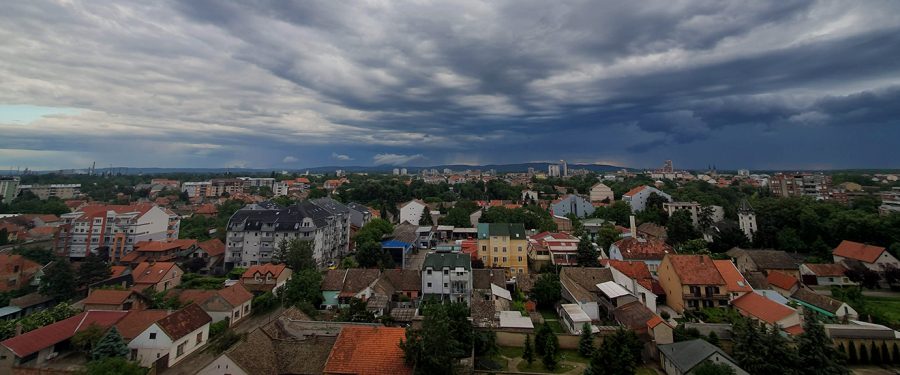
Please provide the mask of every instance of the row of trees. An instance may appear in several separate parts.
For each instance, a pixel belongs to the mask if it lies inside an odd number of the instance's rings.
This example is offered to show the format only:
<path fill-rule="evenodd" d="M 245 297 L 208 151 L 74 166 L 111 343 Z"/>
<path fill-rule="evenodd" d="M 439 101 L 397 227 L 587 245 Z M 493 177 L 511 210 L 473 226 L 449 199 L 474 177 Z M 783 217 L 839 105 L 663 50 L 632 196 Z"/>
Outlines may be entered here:
<path fill-rule="evenodd" d="M 472 325 L 468 320 L 469 316 L 469 310 L 465 303 L 453 303 L 425 302 L 422 307 L 424 318 L 421 329 L 408 328 L 406 332 L 406 339 L 401 342 L 400 346 L 404 353 L 405 361 L 415 369 L 416 374 L 440 375 L 444 374 L 449 375 L 454 374 L 455 363 L 461 358 L 471 356 L 473 349 L 473 345 L 476 341 Z"/>

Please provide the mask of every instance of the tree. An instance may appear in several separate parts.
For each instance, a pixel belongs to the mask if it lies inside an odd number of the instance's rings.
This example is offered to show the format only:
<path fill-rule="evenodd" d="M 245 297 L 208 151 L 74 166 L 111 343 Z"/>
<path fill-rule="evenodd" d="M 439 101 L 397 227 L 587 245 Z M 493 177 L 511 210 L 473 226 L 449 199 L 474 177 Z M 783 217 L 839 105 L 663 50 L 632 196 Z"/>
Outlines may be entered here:
<path fill-rule="evenodd" d="M 596 242 L 601 249 L 608 250 L 611 244 L 612 244 L 619 240 L 622 234 L 615 228 L 615 226 L 607 222 L 602 225 L 598 231 L 597 235 Z"/>
<path fill-rule="evenodd" d="M 692 239 L 685 242 L 679 247 L 679 254 L 709 254 L 708 244 L 705 239 L 700 238 Z"/>
<path fill-rule="evenodd" d="M 305 240 L 298 238 L 293 238 L 289 240 L 284 238 L 279 244 L 272 259 L 278 262 L 283 263 L 296 272 L 305 269 L 316 269 L 316 263 L 313 254 L 313 241 Z"/>
<path fill-rule="evenodd" d="M 542 362 L 546 370 L 555 370 L 558 364 L 558 340 L 555 334 L 551 331 L 550 335 L 547 339 L 542 359 Z"/>
<path fill-rule="evenodd" d="M 124 358 L 128 355 L 129 350 L 123 338 L 114 325 L 99 341 L 94 348 L 92 352 L 92 358 L 95 360 L 100 360 L 105 358 L 116 357 Z"/>
<path fill-rule="evenodd" d="M 450 209 L 449 210 L 446 216 L 440 218 L 438 223 L 445 225 L 450 225 L 456 227 L 472 227 L 470 216 L 472 213 L 465 209 L 457 206 Z"/>
<path fill-rule="evenodd" d="M 793 374 L 797 374 L 798 355 L 796 350 L 782 333 L 780 329 L 776 327 L 767 330 L 763 327 L 763 333 L 762 337 L 764 350 L 763 354 L 767 360 L 763 365 L 757 369 L 763 373 L 770 373 Z"/>
<path fill-rule="evenodd" d="M 111 273 L 110 266 L 98 256 L 90 252 L 89 252 L 82 262 L 78 270 L 77 283 L 81 286 L 87 286 L 106 279 L 110 277 Z"/>
<path fill-rule="evenodd" d="M 76 333 L 71 340 L 71 344 L 80 351 L 86 353 L 90 354 L 97 343 L 104 337 L 105 333 L 103 328 L 96 324 L 90 324 L 87 328 Z"/>
<path fill-rule="evenodd" d="M 524 345 L 522 358 L 525 360 L 529 367 L 531 366 L 534 360 L 534 356 L 531 338 L 530 335 L 526 335 L 526 337 Z"/>
<path fill-rule="evenodd" d="M 750 242 L 745 233 L 738 226 L 726 226 L 718 231 L 717 230 L 713 236 L 713 242 L 709 245 L 709 249 L 714 253 L 722 253 L 736 247 L 748 247 Z"/>
<path fill-rule="evenodd" d="M 71 299 L 75 293 L 75 274 L 69 261 L 63 258 L 58 258 L 48 267 L 40 281 L 40 293 L 60 301 L 65 301 Z"/>
<path fill-rule="evenodd" d="M 578 350 L 580 355 L 585 358 L 589 358 L 593 355 L 594 349 L 594 342 L 592 332 L 592 328 L 590 324 L 586 322 L 582 325 L 582 330 L 579 341 L 579 345 Z"/>
<path fill-rule="evenodd" d="M 459 341 L 453 332 L 451 321 L 453 320 L 448 312 L 448 304 L 434 303 L 424 307 L 424 314 L 425 318 L 420 329 L 407 328 L 406 337 L 399 345 L 403 351 L 405 360 L 411 367 L 415 368 L 416 374 L 428 374 L 449 375 L 453 374 L 453 364 L 456 358 L 461 358 L 467 355 L 466 344 Z"/>
<path fill-rule="evenodd" d="M 736 371 L 730 366 L 724 363 L 717 363 L 707 360 L 694 368 L 691 373 L 695 375 L 735 375 Z"/>
<path fill-rule="evenodd" d="M 702 206 L 698 215 L 698 225 L 700 230 L 705 230 L 710 228 L 714 224 L 713 219 L 713 210 L 712 206 L 706 205 Z"/>
<path fill-rule="evenodd" d="M 480 331 L 474 332 L 474 352 L 483 356 L 490 356 L 499 352 L 499 347 L 496 341 L 496 332 L 489 330 L 487 331 Z"/>
<path fill-rule="evenodd" d="M 605 337 L 603 343 L 594 353 L 587 368 L 584 373 L 586 375 L 607 375 L 634 374 L 641 354 L 640 355 L 643 346 L 634 332 L 620 327 L 614 334 Z"/>
<path fill-rule="evenodd" d="M 758 323 L 745 319 L 741 319 L 733 324 L 733 357 L 737 362 L 741 368 L 751 373 L 764 373 L 759 370 L 765 368 L 768 358 L 765 357 L 766 350 L 764 341 L 762 337 Z"/>
<path fill-rule="evenodd" d="M 576 256 L 577 264 L 582 267 L 598 267 L 599 265 L 597 252 L 590 240 L 586 236 L 582 236 L 578 244 Z"/>
<path fill-rule="evenodd" d="M 147 369 L 142 367 L 138 364 L 119 357 L 112 357 L 103 359 L 91 361 L 86 364 L 85 375 L 144 375 L 147 373 Z"/>
<path fill-rule="evenodd" d="M 549 325 L 545 321 L 537 331 L 535 336 L 534 345 L 535 350 L 537 354 L 542 355 L 545 353 L 546 345 L 547 338 L 553 333 Z"/>
<path fill-rule="evenodd" d="M 700 237 L 700 233 L 695 229 L 691 215 L 688 211 L 682 210 L 678 210 L 672 214 L 668 221 L 667 227 L 667 240 L 671 245 L 676 246 L 686 242 Z"/>
<path fill-rule="evenodd" d="M 425 206 L 419 220 L 418 225 L 423 226 L 429 226 L 433 225 L 433 223 L 429 208 Z"/>
<path fill-rule="evenodd" d="M 711 331 L 707 337 L 707 341 L 711 344 L 721 347 L 720 339 L 719 338 L 715 331 Z"/>
<path fill-rule="evenodd" d="M 314 306 L 319 306 L 322 301 L 322 296 L 320 290 L 322 279 L 322 274 L 313 269 L 306 269 L 294 274 L 284 287 L 284 294 L 283 298 L 287 306 L 301 306 L 304 302 Z"/>
<path fill-rule="evenodd" d="M 368 311 L 366 302 L 363 301 L 357 298 L 352 298 L 347 308 L 342 309 L 337 320 L 344 322 L 373 323 L 376 319 L 373 312 Z"/>
<path fill-rule="evenodd" d="M 535 283 L 530 292 L 530 297 L 539 305 L 543 307 L 552 307 L 561 297 L 561 286 L 558 275 L 554 273 L 543 273 Z"/>

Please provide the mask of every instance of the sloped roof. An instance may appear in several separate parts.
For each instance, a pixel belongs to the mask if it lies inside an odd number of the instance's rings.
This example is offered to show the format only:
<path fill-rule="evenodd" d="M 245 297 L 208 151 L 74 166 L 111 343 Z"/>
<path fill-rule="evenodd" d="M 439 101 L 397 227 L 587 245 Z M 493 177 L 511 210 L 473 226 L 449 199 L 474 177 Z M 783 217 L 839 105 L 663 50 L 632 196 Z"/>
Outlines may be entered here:
<path fill-rule="evenodd" d="M 325 274 L 321 285 L 320 290 L 325 291 L 340 291 L 343 286 L 344 280 L 347 274 L 348 269 L 337 269 L 335 270 L 328 270 Z"/>
<path fill-rule="evenodd" d="M 195 302 L 185 307 L 156 322 L 159 326 L 173 341 L 177 340 L 211 322 L 212 318 Z"/>
<path fill-rule="evenodd" d="M 608 281 L 613 281 L 612 271 L 607 268 L 562 267 L 560 274 L 560 282 L 574 297 L 580 301 L 596 301 L 599 290 L 596 285 Z"/>
<path fill-rule="evenodd" d="M 241 283 L 235 283 L 235 284 L 217 291 L 219 296 L 226 300 L 230 304 L 235 307 L 239 306 L 253 299 L 253 294 L 248 291 Z"/>
<path fill-rule="evenodd" d="M 668 254 L 674 254 L 676 253 L 672 247 L 661 240 L 653 239 L 641 239 L 632 237 L 628 237 L 617 241 L 613 244 L 620 250 L 623 259 L 630 260 L 661 260 Z"/>
<path fill-rule="evenodd" d="M 111 275 L 110 273 L 110 278 L 114 278 L 122 275 L 126 273 L 126 271 L 130 272 L 130 268 L 126 266 L 122 266 L 115 265 L 111 266 L 110 265 Z"/>
<path fill-rule="evenodd" d="M 625 261 L 608 259 L 604 259 L 602 262 L 624 274 L 630 278 L 638 280 L 650 279 L 652 276 L 646 263 L 638 261 Z"/>
<path fill-rule="evenodd" d="M 756 293 L 747 293 L 731 302 L 733 306 L 746 315 L 752 316 L 769 324 L 775 324 L 779 321 L 786 318 L 797 311 L 773 301 Z"/>
<path fill-rule="evenodd" d="M 877 246 L 844 240 L 833 250 L 833 255 L 834 255 L 857 260 L 867 263 L 874 263 L 881 255 L 885 251 L 884 247 Z"/>
<path fill-rule="evenodd" d="M 199 247 L 210 256 L 217 256 L 223 254 L 225 251 L 225 245 L 222 241 L 217 238 L 214 238 L 197 244 Z"/>
<path fill-rule="evenodd" d="M 264 278 L 267 274 L 271 274 L 273 278 L 277 278 L 287 267 L 285 264 L 278 264 L 266 263 L 259 265 L 254 265 L 250 267 L 242 274 L 242 278 L 254 278 L 257 274 Z"/>
<path fill-rule="evenodd" d="M 506 283 L 505 275 L 503 270 L 493 269 L 472 269 L 473 289 L 491 289 L 491 283 L 501 287 L 504 287 Z"/>
<path fill-rule="evenodd" d="M 670 360 L 681 373 L 687 373 L 701 363 L 711 356 L 716 353 L 726 358 L 736 365 L 736 362 L 721 349 L 713 345 L 702 339 L 692 340 L 660 345 L 658 347 L 661 353 Z"/>
<path fill-rule="evenodd" d="M 616 321 L 632 330 L 639 331 L 646 330 L 648 327 L 652 328 L 662 322 L 661 318 L 639 301 L 634 301 L 618 307 L 613 310 L 613 315 Z"/>
<path fill-rule="evenodd" d="M 367 269 L 356 268 L 347 270 L 347 275 L 342 286 L 340 296 L 352 296 L 362 291 L 371 285 L 380 277 L 381 271 L 377 269 Z"/>
<path fill-rule="evenodd" d="M 468 254 L 456 253 L 430 253 L 426 255 L 422 268 L 422 269 L 431 268 L 438 270 L 448 267 L 451 269 L 459 268 L 463 268 L 467 270 L 471 270 L 471 258 Z"/>
<path fill-rule="evenodd" d="M 318 336 L 308 339 L 297 338 L 277 339 L 272 338 L 263 329 L 257 329 L 248 334 L 246 338 L 224 354 L 249 374 L 299 374 L 304 375 L 323 374 L 325 363 L 335 341 L 335 337 Z"/>
<path fill-rule="evenodd" d="M 790 275 L 777 271 L 770 271 L 768 274 L 766 279 L 769 284 L 785 290 L 789 290 L 798 284 L 799 282 L 796 278 Z"/>
<path fill-rule="evenodd" d="M 344 326 L 329 355 L 323 373 L 367 375 L 397 375 L 412 374 L 412 369 L 405 364 L 403 352 L 399 346 L 400 341 L 405 340 L 406 329 L 395 327 L 361 326 Z"/>
<path fill-rule="evenodd" d="M 646 185 L 643 185 L 633 188 L 624 194 L 622 195 L 630 197 L 636 195 L 647 187 Z"/>
<path fill-rule="evenodd" d="M 169 312 L 165 310 L 130 310 L 116 325 L 116 327 L 120 333 L 126 340 L 126 342 L 136 337 L 152 324 L 169 315 Z"/>
<path fill-rule="evenodd" d="M 66 340 L 93 324 L 106 328 L 110 327 L 124 317 L 129 312 L 125 311 L 113 311 L 91 310 L 20 335 L 6 340 L 0 343 L 19 357 L 25 357 L 46 348 Z"/>
<path fill-rule="evenodd" d="M 840 277 L 844 276 L 847 269 L 844 265 L 840 264 L 817 264 L 808 263 L 803 264 L 818 277 Z"/>
<path fill-rule="evenodd" d="M 161 281 L 166 274 L 174 267 L 178 266 L 172 262 L 158 262 L 152 263 L 146 262 L 142 262 L 134 268 L 132 273 L 135 284 L 155 284 Z"/>
<path fill-rule="evenodd" d="M 838 312 L 839 308 L 843 305 L 843 302 L 830 297 L 815 292 L 805 288 L 800 288 L 792 294 L 791 298 L 804 302 L 834 314 Z"/>
<path fill-rule="evenodd" d="M 386 279 L 393 286 L 395 290 L 404 291 L 420 291 L 422 286 L 421 277 L 421 272 L 418 270 L 394 269 L 387 269 L 382 272 L 382 277 Z"/>
<path fill-rule="evenodd" d="M 709 256 L 705 255 L 670 255 L 666 256 L 683 285 L 725 285 L 725 281 L 721 276 L 715 264 Z"/>
<path fill-rule="evenodd" d="M 159 252 L 180 249 L 187 249 L 197 245 L 197 240 L 189 239 L 172 239 L 174 240 L 162 241 L 140 241 L 134 245 L 136 251 L 147 252 Z"/>
<path fill-rule="evenodd" d="M 749 283 L 730 260 L 713 260 L 714 264 L 720 275 L 725 282 L 727 290 L 730 292 L 749 292 L 753 290 Z"/>
<path fill-rule="evenodd" d="M 83 304 L 88 305 L 121 305 L 135 292 L 131 290 L 118 290 L 99 289 L 92 291 L 88 297 L 82 301 Z"/>
<path fill-rule="evenodd" d="M 745 250 L 745 254 L 755 263 L 758 268 L 762 270 L 769 269 L 799 269 L 799 262 L 785 251 L 775 250 Z"/>

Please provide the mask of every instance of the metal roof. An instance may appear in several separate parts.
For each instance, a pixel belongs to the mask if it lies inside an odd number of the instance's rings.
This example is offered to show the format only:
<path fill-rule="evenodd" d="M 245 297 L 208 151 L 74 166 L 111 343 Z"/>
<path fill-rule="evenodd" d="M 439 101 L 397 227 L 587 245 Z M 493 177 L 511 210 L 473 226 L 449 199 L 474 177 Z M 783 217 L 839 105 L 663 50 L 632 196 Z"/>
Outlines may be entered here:
<path fill-rule="evenodd" d="M 596 285 L 597 288 L 609 298 L 616 298 L 631 294 L 626 289 L 616 283 L 612 281 L 608 281 Z"/>

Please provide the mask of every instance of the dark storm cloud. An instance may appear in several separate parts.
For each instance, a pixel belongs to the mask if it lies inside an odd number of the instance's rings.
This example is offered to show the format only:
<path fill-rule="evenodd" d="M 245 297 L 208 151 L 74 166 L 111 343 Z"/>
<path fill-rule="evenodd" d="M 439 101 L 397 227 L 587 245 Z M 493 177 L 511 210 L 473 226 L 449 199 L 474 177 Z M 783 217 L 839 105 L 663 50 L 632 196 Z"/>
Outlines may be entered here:
<path fill-rule="evenodd" d="M 895 133 L 900 95 L 900 4 L 893 2 L 774 1 L 770 2 L 680 1 L 655 2 L 566 1 L 550 4 L 538 1 L 372 2 L 296 1 L 195 1 L 127 4 L 28 2 L 10 4 L 0 16 L 0 51 L 11 58 L 0 60 L 0 103 L 77 109 L 79 114 L 48 117 L 23 126 L 0 124 L 0 164 L 25 162 L 44 151 L 48 167 L 60 152 L 79 156 L 73 160 L 109 159 L 126 164 L 232 165 L 290 167 L 329 164 L 478 163 L 560 159 L 613 162 L 641 166 L 669 157 L 700 167 L 711 157 L 742 166 L 766 167 L 817 148 L 801 145 L 771 161 L 748 154 L 707 154 L 715 143 L 736 137 L 756 140 L 756 152 L 775 156 L 776 139 L 811 131 L 826 150 L 860 125 L 874 132 Z M 820 154 L 824 164 L 849 167 L 872 160 L 863 149 L 859 156 Z M 878 146 L 897 145 L 898 141 L 885 137 Z M 877 159 L 886 167 L 898 157 Z"/>

